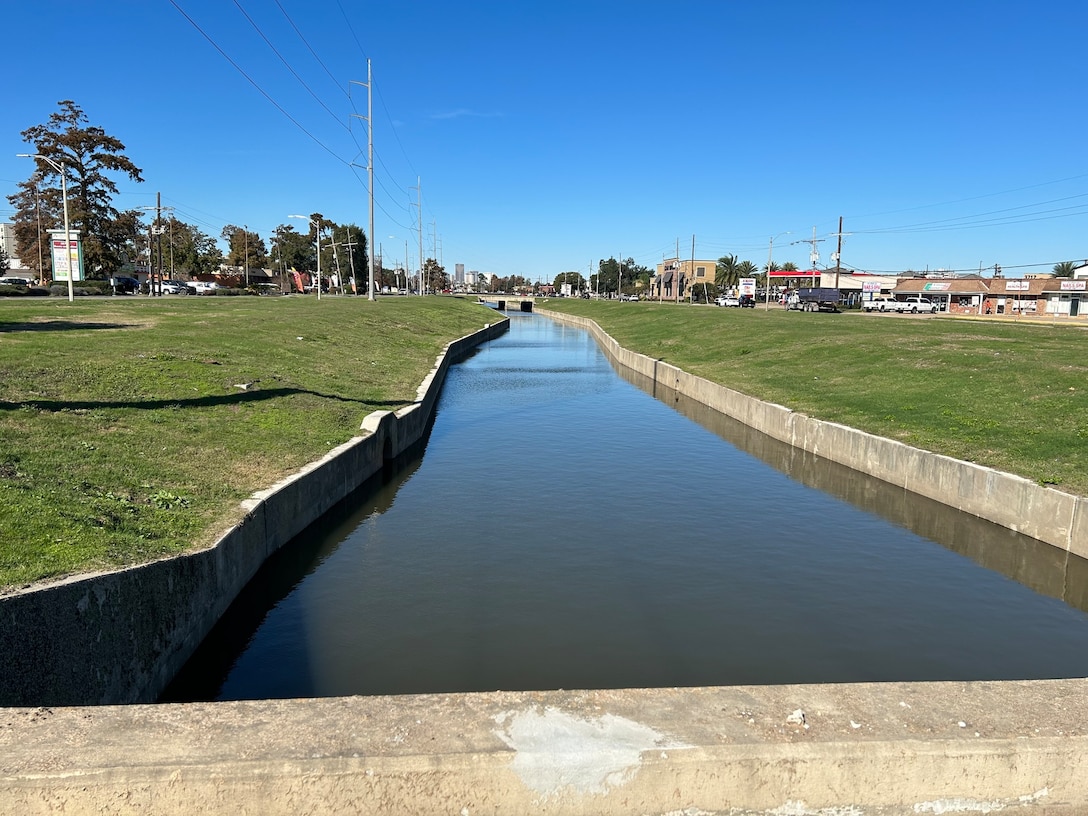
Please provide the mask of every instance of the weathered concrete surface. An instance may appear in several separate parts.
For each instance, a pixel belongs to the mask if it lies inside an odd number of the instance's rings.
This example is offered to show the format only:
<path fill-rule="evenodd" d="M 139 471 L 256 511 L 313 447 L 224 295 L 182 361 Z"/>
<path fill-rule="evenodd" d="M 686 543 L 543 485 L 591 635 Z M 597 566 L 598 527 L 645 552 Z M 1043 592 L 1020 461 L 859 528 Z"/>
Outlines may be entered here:
<path fill-rule="evenodd" d="M 1088 500 L 1001 471 L 926 451 L 842 425 L 814 418 L 772 403 L 764 402 L 622 347 L 592 320 L 540 309 L 539 314 L 587 329 L 613 361 L 746 424 L 767 435 L 801 449 L 985 519 L 1083 557 L 1088 557 Z"/>
<path fill-rule="evenodd" d="M 419 814 L 765 814 L 779 816 L 887 816 L 924 813 L 1081 814 L 1088 812 L 1088 679 L 1034 682 L 827 685 L 436 695 L 149 706 L 0 710 L 0 812 L 15 814 L 63 813 Z"/>
<path fill-rule="evenodd" d="M 422 439 L 434 413 L 434 406 L 449 366 L 477 345 L 508 330 L 509 320 L 502 318 L 476 333 L 449 343 L 418 390 L 416 402 L 394 413 L 377 411 L 363 420 L 362 433 L 280 483 L 245 501 L 246 517 L 208 549 L 130 569 L 41 585 L 0 596 L 0 705 L 68 705 L 149 702 L 155 700 L 268 556 L 324 514 L 388 462 Z"/>

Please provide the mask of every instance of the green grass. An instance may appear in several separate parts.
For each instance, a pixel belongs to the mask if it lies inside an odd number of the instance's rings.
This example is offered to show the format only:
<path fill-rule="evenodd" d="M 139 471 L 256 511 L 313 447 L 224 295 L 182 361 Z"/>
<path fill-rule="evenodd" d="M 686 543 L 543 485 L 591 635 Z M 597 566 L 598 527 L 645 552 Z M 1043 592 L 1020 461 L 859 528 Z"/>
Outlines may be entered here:
<path fill-rule="evenodd" d="M 673 304 L 596 302 L 577 299 L 551 299 L 539 306 L 591 318 L 624 346 L 742 392 L 812 415 L 892 438 L 917 447 L 1010 472 L 1080 495 L 1088 495 L 1088 333 L 1077 325 L 881 315 L 856 312 L 812 314 L 771 309 L 731 309 Z"/>
<path fill-rule="evenodd" d="M 280 479 L 357 434 L 362 418 L 375 409 L 395 409 L 414 401 L 417 389 L 445 343 L 493 321 L 493 316 L 471 301 L 451 298 L 323 298 L 192 297 L 161 299 L 0 299 L 0 588 L 50 577 L 128 565 L 206 545 L 240 517 L 240 500 Z"/>

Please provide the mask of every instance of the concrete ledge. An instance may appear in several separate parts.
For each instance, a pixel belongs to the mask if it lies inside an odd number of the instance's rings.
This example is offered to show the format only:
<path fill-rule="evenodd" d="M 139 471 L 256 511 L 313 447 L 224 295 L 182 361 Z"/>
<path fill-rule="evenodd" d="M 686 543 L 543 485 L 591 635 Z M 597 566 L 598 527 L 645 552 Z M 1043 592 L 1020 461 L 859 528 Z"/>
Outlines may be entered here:
<path fill-rule="evenodd" d="M 1088 808 L 1088 679 L 1029 682 L 824 685 L 468 694 L 66 709 L 10 709 L 0 712 L 0 813 L 153 813 L 552 814 L 766 814 L 770 816 L 888 816 L 923 813 L 1084 814 Z"/>
<path fill-rule="evenodd" d="M 128 569 L 37 586 L 0 597 L 0 705 L 77 705 L 148 702 L 155 700 L 268 556 L 294 537 L 393 459 L 425 437 L 447 369 L 474 347 L 507 331 L 510 322 L 505 317 L 447 345 L 418 391 L 417 402 L 397 412 L 375 412 L 362 421 L 362 433 L 280 483 L 258 493 L 243 504 L 248 514 L 209 549 Z"/>
<path fill-rule="evenodd" d="M 1016 475 L 929 452 L 833 422 L 816 419 L 776 404 L 761 401 L 636 352 L 624 349 L 592 320 L 539 309 L 541 315 L 588 330 L 612 361 L 742 422 L 768 436 L 809 452 L 1083 557 L 1088 557 L 1088 499 L 1046 487 Z"/>

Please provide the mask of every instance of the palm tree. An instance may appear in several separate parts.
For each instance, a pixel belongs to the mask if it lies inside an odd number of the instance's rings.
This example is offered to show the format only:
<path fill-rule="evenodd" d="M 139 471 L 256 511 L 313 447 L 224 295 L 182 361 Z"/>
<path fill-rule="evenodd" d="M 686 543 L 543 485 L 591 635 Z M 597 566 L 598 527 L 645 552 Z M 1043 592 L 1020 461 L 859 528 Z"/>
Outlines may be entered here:
<path fill-rule="evenodd" d="M 1072 277 L 1074 271 L 1078 265 L 1071 261 L 1066 261 L 1055 264 L 1052 271 L 1055 277 L 1066 278 Z"/>
<path fill-rule="evenodd" d="M 737 265 L 737 272 L 738 278 L 754 278 L 759 270 L 757 266 L 750 261 L 746 260 Z"/>
<path fill-rule="evenodd" d="M 716 263 L 715 283 L 721 291 L 735 287 L 737 284 L 740 276 L 738 272 L 738 263 L 735 255 L 727 255 L 718 259 Z"/>

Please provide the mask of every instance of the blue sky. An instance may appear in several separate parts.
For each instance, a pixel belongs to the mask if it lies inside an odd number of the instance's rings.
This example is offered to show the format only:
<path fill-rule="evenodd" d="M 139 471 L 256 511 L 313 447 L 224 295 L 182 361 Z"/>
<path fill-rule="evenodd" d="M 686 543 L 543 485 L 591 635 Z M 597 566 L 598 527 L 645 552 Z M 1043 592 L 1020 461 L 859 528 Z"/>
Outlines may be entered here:
<path fill-rule="evenodd" d="M 10 54 L 0 156 L 0 191 L 6 196 L 33 171 L 19 132 L 47 120 L 62 99 L 77 101 L 92 123 L 121 139 L 146 182 L 120 181 L 119 208 L 154 206 L 157 191 L 178 217 L 217 237 L 225 224 L 245 224 L 266 238 L 289 214 L 314 212 L 367 229 L 366 132 L 366 97 L 366 60 L 371 59 L 374 79 L 376 239 L 390 267 L 407 252 L 418 267 L 417 177 L 422 189 L 423 254 L 474 270 L 548 280 L 569 269 L 587 274 L 599 259 L 622 254 L 648 266 L 676 253 L 713 259 L 730 252 L 763 266 L 775 235 L 774 260 L 807 266 L 815 226 L 821 265 L 829 264 L 839 217 L 844 217 L 843 265 L 869 271 L 1002 268 L 1010 276 L 1088 257 L 1088 162 L 1086 158 L 1088 63 L 1077 43 L 1088 22 L 1086 3 L 922 0 L 908 3 L 677 0 L 663 2 L 360 2 L 349 0 L 114 0 L 105 4 L 54 0 L 47 15 L 29 3 L 9 4 L 4 13 L 8 41 L 51 45 Z M 0 220 L 13 214 L 3 197 Z"/>

